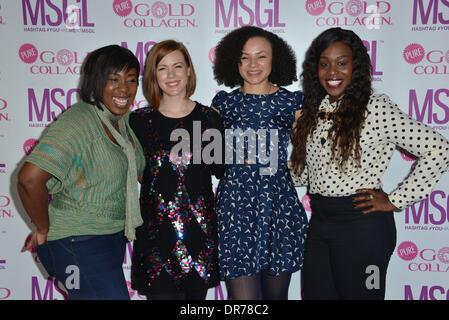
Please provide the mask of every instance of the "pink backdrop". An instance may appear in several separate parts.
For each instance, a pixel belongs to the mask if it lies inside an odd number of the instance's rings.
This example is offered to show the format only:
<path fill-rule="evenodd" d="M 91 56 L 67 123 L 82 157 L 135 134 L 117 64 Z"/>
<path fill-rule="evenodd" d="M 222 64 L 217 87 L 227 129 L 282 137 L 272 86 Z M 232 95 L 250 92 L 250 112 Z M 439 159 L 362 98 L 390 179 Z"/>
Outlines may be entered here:
<path fill-rule="evenodd" d="M 275 32 L 289 42 L 297 54 L 299 74 L 304 54 L 312 39 L 328 27 L 338 26 L 354 30 L 364 41 L 369 51 L 374 69 L 374 85 L 377 91 L 386 93 L 408 114 L 432 127 L 449 138 L 449 0 L 393 0 L 383 1 L 339 0 L 173 0 L 163 1 L 141 0 L 0 0 L 0 148 L 0 299 L 49 300 L 66 298 L 60 284 L 46 276 L 34 252 L 21 252 L 22 246 L 32 227 L 18 199 L 15 185 L 18 168 L 47 125 L 61 112 L 77 101 L 77 86 L 81 64 L 87 53 L 101 46 L 117 43 L 132 50 L 142 63 L 148 50 L 159 41 L 171 38 L 184 42 L 192 55 L 198 78 L 197 90 L 193 99 L 209 105 L 217 90 L 230 88 L 219 87 L 213 79 L 212 68 L 215 44 L 226 32 L 243 25 L 256 25 Z M 445 174 L 429 198 L 404 211 L 395 214 L 398 236 L 397 249 L 392 258 L 388 275 L 387 299 L 449 299 L 449 175 Z M 409 171 L 413 163 L 413 158 L 397 151 L 382 181 L 386 192 L 393 190 Z M 301 299 L 300 271 L 293 275 L 289 299 Z M 225 299 L 227 295 L 224 284 L 208 292 L 208 299 Z M 130 243 L 123 266 L 128 280 L 132 247 Z M 134 108 L 144 107 L 146 103 L 139 89 Z M 297 189 L 306 209 L 310 210 L 304 188 Z M 131 298 L 138 300 L 143 298 L 130 289 Z M 287 87 L 292 90 L 300 89 L 300 83 Z"/>

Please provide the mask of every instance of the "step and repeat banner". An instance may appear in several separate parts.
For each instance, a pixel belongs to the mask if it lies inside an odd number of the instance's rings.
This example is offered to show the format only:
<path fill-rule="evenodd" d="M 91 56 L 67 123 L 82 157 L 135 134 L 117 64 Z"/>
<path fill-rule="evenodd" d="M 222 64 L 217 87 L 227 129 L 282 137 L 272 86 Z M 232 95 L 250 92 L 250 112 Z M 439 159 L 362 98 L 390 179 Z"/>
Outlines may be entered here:
<path fill-rule="evenodd" d="M 183 42 L 191 53 L 198 78 L 194 99 L 208 106 L 217 91 L 231 89 L 218 86 L 214 80 L 212 69 L 216 43 L 229 31 L 244 25 L 258 26 L 274 32 L 285 39 L 296 52 L 299 74 L 305 52 L 313 39 L 326 28 L 339 26 L 355 31 L 364 41 L 372 60 L 375 91 L 388 94 L 404 112 L 433 128 L 449 139 L 449 0 L 335 0 L 65 0 L 0 0 L 0 279 L 0 299 L 42 300 L 67 299 L 63 286 L 45 273 L 35 253 L 22 250 L 25 240 L 33 228 L 20 203 L 16 189 L 17 171 L 47 126 L 62 112 L 78 101 L 78 85 L 81 63 L 88 53 L 104 45 L 117 44 L 132 50 L 143 66 L 145 56 L 154 44 L 165 39 L 173 39 Z M 449 300 L 449 174 L 445 173 L 428 198 L 395 215 L 398 238 L 388 273 L 386 298 L 401 300 Z M 382 182 L 385 190 L 390 193 L 413 167 L 413 156 L 397 149 Z M 293 274 L 289 295 L 292 300 L 301 300 L 301 273 Z M 208 299 L 228 299 L 226 288 L 224 283 L 208 291 Z M 126 278 L 130 279 L 132 246 L 129 242 L 123 266 Z M 310 205 L 304 188 L 298 188 L 298 194 L 310 216 Z M 147 106 L 140 88 L 132 109 Z M 145 299 L 129 287 L 132 300 Z M 300 90 L 300 83 L 293 83 L 288 89 Z"/>

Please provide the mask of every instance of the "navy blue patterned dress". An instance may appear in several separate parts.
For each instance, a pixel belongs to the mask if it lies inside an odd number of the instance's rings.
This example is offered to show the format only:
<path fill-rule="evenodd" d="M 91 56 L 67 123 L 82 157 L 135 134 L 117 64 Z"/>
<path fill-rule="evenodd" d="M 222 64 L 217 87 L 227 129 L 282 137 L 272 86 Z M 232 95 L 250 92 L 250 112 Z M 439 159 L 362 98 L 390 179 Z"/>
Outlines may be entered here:
<path fill-rule="evenodd" d="M 302 92 L 292 92 L 280 87 L 275 93 L 267 95 L 246 94 L 237 89 L 229 93 L 221 91 L 214 97 L 212 105 L 219 110 L 223 120 L 226 133 L 226 168 L 224 177 L 220 180 L 217 197 L 217 214 L 219 229 L 219 253 L 220 275 L 222 279 L 230 279 L 245 275 L 252 275 L 266 269 L 271 275 L 279 275 L 282 271 L 296 272 L 302 267 L 305 236 L 308 224 L 307 217 L 299 199 L 287 166 L 287 150 L 290 139 L 290 134 L 296 111 L 301 108 Z M 245 146 L 243 157 L 247 160 L 246 164 L 238 164 L 239 158 L 238 146 Z M 256 150 L 251 150 L 251 146 L 257 146 Z M 253 132 L 257 133 L 255 141 Z"/>

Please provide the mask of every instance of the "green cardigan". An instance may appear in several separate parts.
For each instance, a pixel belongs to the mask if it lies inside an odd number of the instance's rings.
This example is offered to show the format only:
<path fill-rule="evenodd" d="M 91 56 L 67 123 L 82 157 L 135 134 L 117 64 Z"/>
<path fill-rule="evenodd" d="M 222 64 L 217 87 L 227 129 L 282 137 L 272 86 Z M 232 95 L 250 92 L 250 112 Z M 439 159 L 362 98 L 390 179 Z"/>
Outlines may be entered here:
<path fill-rule="evenodd" d="M 47 183 L 48 192 L 52 195 L 52 200 L 49 204 L 49 211 L 50 227 L 47 240 L 55 240 L 75 235 L 96 235 L 116 233 L 124 229 L 126 196 L 127 159 L 120 146 L 111 141 L 102 125 L 98 116 L 95 112 L 96 107 L 83 102 L 78 102 L 63 113 L 50 126 L 26 161 L 34 164 L 53 175 Z M 138 176 L 142 176 L 145 163 L 142 149 L 136 137 L 128 124 L 129 112 L 124 116 L 135 145 Z"/>

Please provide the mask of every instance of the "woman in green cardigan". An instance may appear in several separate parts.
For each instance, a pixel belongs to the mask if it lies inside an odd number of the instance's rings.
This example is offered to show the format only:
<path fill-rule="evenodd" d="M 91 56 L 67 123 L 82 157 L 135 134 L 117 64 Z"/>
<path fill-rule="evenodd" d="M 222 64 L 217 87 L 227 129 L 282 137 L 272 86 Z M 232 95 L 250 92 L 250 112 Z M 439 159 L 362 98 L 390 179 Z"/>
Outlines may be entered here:
<path fill-rule="evenodd" d="M 141 146 L 128 124 L 129 112 L 137 91 L 140 68 L 139 62 L 131 51 L 116 45 L 111 45 L 99 49 L 89 54 L 83 66 L 80 87 L 81 100 L 63 113 L 51 125 L 31 154 L 27 157 L 18 177 L 18 192 L 27 213 L 36 227 L 27 245 L 28 249 L 36 247 L 39 259 L 50 276 L 57 278 L 66 287 L 69 299 L 130 299 L 122 268 L 125 251 L 126 240 L 134 240 L 136 227 L 142 223 L 138 199 L 138 177 L 142 174 L 145 162 Z M 52 201 L 48 203 L 48 194 L 52 195 Z"/>

